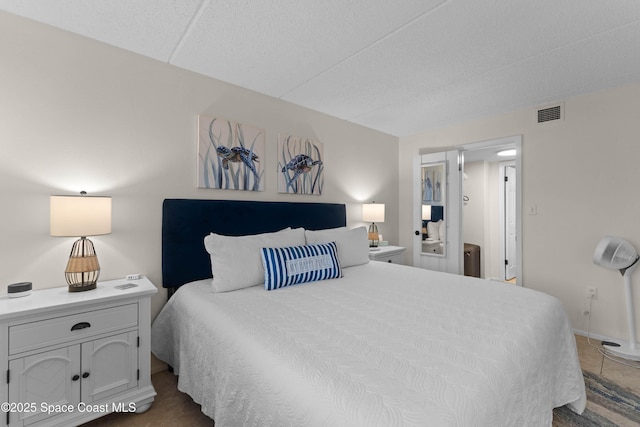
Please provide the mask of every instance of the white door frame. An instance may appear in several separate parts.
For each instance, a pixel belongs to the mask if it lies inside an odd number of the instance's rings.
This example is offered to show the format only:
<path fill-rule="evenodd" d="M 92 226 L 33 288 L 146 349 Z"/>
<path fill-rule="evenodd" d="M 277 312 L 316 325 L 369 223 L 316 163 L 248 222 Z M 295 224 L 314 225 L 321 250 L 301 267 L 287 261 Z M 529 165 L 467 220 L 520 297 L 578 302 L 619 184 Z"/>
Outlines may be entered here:
<path fill-rule="evenodd" d="M 507 209 L 508 209 L 506 196 L 507 184 L 505 181 L 507 168 L 512 167 L 515 171 L 515 161 L 506 161 L 502 162 L 499 162 L 499 175 L 500 179 L 499 200 L 500 239 L 500 259 L 497 261 L 501 262 L 508 259 L 507 248 L 507 238 L 508 240 L 507 225 L 508 218 Z M 506 261 L 505 264 L 501 269 L 503 273 L 501 278 L 508 281 L 512 276 L 507 277 Z M 517 257 L 514 261 L 517 275 Z M 517 178 L 515 178 L 516 184 L 517 189 Z M 517 255 L 517 248 L 516 250 L 516 257 Z"/>

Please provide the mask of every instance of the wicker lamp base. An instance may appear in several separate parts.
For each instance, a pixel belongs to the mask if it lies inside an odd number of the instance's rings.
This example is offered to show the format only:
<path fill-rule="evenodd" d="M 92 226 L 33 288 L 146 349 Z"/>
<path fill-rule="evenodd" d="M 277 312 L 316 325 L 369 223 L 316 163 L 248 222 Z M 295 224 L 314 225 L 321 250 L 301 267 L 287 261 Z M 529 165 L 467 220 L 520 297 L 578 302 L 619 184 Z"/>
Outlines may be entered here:
<path fill-rule="evenodd" d="M 377 225 L 373 222 L 369 227 L 368 232 L 369 246 L 372 247 L 378 247 L 379 243 L 379 235 Z"/>
<path fill-rule="evenodd" d="M 69 287 L 69 292 L 75 292 L 91 290 L 96 288 L 96 284 L 100 273 L 100 268 L 93 244 L 88 238 L 82 237 L 74 243 L 68 263 L 65 272 L 65 277 Z"/>

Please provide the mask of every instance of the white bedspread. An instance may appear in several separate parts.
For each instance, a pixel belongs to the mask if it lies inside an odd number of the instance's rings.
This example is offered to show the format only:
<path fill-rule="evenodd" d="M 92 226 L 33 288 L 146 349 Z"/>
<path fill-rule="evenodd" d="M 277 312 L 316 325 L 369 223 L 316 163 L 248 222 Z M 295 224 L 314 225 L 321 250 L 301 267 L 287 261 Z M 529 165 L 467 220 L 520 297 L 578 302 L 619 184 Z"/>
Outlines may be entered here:
<path fill-rule="evenodd" d="M 554 297 L 511 285 L 378 262 L 345 269 L 343 279 L 309 283 L 267 292 L 261 286 L 225 293 L 211 293 L 209 280 L 182 286 L 166 305 L 152 326 L 152 352 L 172 366 L 179 375 L 178 387 L 202 405 L 203 412 L 215 420 L 216 427 L 245 426 L 551 426 L 553 408 L 569 403 L 574 411 L 581 413 L 586 403 L 584 384 L 579 364 L 574 337 L 561 303 Z"/>

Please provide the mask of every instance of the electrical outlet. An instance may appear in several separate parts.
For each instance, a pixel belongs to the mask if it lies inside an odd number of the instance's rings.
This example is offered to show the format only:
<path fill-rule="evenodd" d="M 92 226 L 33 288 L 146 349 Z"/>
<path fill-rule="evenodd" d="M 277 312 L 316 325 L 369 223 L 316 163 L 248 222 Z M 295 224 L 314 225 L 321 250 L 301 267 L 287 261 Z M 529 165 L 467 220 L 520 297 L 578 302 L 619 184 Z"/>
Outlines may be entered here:
<path fill-rule="evenodd" d="M 593 299 L 597 299 L 598 297 L 598 289 L 595 287 L 587 287 L 587 298 Z"/>

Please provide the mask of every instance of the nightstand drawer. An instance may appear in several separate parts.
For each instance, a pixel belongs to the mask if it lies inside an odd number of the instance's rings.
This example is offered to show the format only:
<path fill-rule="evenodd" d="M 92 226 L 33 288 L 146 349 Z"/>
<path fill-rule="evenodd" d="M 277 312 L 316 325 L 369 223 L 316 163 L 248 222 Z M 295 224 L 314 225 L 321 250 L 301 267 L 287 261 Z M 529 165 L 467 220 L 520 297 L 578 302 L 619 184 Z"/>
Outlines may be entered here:
<path fill-rule="evenodd" d="M 403 264 L 403 261 L 405 249 L 404 247 L 392 246 L 383 246 L 375 250 L 370 250 L 369 255 L 370 260 L 374 261 L 392 263 L 399 264 Z"/>
<path fill-rule="evenodd" d="M 403 255 L 401 254 L 395 254 L 397 255 L 392 255 L 375 258 L 375 261 L 385 262 L 389 263 L 402 264 L 403 260 Z"/>
<path fill-rule="evenodd" d="M 52 318 L 13 326 L 9 327 L 9 354 L 15 354 L 93 335 L 119 330 L 124 328 L 138 326 L 138 303 L 124 305 L 71 315 Z"/>

